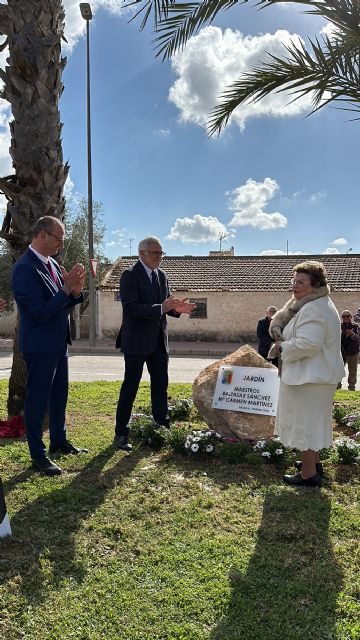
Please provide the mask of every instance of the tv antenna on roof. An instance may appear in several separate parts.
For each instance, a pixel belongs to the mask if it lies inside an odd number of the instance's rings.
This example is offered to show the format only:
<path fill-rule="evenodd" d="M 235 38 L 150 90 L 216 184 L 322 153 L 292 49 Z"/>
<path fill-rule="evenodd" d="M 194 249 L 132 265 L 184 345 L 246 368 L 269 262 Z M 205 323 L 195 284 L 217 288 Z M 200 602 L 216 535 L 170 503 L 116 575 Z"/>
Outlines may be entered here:
<path fill-rule="evenodd" d="M 130 257 L 132 254 L 132 243 L 134 240 L 134 238 L 129 238 L 130 253 Z"/>
<path fill-rule="evenodd" d="M 229 232 L 228 233 L 224 232 L 220 232 L 218 236 L 219 242 L 219 250 L 221 253 L 222 249 L 222 244 L 225 239 L 231 236 L 233 236 L 233 234 Z"/>

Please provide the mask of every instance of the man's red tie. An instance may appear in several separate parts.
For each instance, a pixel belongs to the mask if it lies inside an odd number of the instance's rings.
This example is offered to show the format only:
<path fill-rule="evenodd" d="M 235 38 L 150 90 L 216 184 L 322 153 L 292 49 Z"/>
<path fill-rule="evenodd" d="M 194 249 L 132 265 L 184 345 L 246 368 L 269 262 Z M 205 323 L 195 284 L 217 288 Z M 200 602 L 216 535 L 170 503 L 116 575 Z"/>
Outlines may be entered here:
<path fill-rule="evenodd" d="M 51 276 L 55 284 L 58 284 L 58 281 L 56 273 L 55 273 L 50 261 L 51 260 L 49 260 L 46 265 Z"/>

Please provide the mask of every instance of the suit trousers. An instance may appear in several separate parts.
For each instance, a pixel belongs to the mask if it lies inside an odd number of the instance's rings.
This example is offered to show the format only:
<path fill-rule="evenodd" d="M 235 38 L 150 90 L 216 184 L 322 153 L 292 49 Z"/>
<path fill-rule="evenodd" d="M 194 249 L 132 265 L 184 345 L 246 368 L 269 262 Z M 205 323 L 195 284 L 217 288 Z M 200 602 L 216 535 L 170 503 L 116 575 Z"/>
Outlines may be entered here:
<path fill-rule="evenodd" d="M 60 353 L 23 353 L 27 374 L 27 385 L 24 409 L 24 417 L 27 438 L 30 454 L 33 459 L 44 457 L 47 452 L 42 438 L 44 417 L 47 411 L 49 415 L 49 432 L 51 445 L 58 447 L 62 446 L 66 440 L 66 408 L 68 393 L 68 362 L 67 345 Z"/>
<path fill-rule="evenodd" d="M 346 354 L 344 358 L 344 364 L 347 364 L 348 368 L 348 386 L 349 390 L 355 390 L 357 379 L 357 372 L 358 360 L 359 354 L 350 355 Z"/>
<path fill-rule="evenodd" d="M 144 363 L 146 363 L 150 377 L 151 397 L 152 414 L 155 421 L 160 425 L 169 426 L 167 389 L 168 385 L 168 354 L 165 347 L 162 331 L 160 331 L 156 347 L 153 353 L 149 355 L 137 355 L 124 353 L 125 369 L 124 379 L 120 391 L 116 414 L 116 435 L 121 435 L 127 438 L 129 433 L 129 423 L 134 402 L 142 376 Z"/>

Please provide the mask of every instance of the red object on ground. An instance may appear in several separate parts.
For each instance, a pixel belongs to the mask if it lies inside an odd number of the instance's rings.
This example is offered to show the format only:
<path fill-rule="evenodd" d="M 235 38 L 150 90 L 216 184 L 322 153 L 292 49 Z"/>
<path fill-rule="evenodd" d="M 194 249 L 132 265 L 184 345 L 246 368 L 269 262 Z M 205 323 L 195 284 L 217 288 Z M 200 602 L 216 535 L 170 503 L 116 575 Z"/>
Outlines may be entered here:
<path fill-rule="evenodd" d="M 21 437 L 25 435 L 25 426 L 24 421 L 22 416 L 16 416 L 9 420 L 0 421 L 0 438 L 12 438 Z"/>

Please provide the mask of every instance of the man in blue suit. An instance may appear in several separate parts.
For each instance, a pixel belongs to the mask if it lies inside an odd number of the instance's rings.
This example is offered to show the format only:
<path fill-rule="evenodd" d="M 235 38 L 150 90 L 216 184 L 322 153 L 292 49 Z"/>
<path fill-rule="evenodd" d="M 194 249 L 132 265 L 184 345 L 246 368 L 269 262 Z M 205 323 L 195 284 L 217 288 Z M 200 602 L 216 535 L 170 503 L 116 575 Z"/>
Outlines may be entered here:
<path fill-rule="evenodd" d="M 28 444 L 34 468 L 47 475 L 61 475 L 61 469 L 47 457 L 42 436 L 43 420 L 48 409 L 49 416 L 50 453 L 76 454 L 84 450 L 76 448 L 66 437 L 66 408 L 68 392 L 68 367 L 67 346 L 71 343 L 69 327 L 69 313 L 72 307 L 83 300 L 82 291 L 85 275 L 84 267 L 77 263 L 68 273 L 50 256 L 57 255 L 64 242 L 64 225 L 56 217 L 44 216 L 35 223 L 32 242 L 26 251 L 15 263 L 12 274 L 12 287 L 19 314 L 19 347 L 25 362 L 27 373 L 27 386 L 24 410 L 24 417 Z"/>
<path fill-rule="evenodd" d="M 165 271 L 159 268 L 164 253 L 159 238 L 152 236 L 142 240 L 139 244 L 139 259 L 132 268 L 127 269 L 122 273 L 120 281 L 120 294 L 123 310 L 123 322 L 115 345 L 124 352 L 125 368 L 124 380 L 122 384 L 116 413 L 115 444 L 118 448 L 129 452 L 132 448 L 128 441 L 131 412 L 142 375 L 144 363 L 146 363 L 150 376 L 152 413 L 156 423 L 169 427 L 167 388 L 168 384 L 168 339 L 166 313 L 179 318 L 181 313 L 190 313 L 197 305 L 172 296 Z"/>

